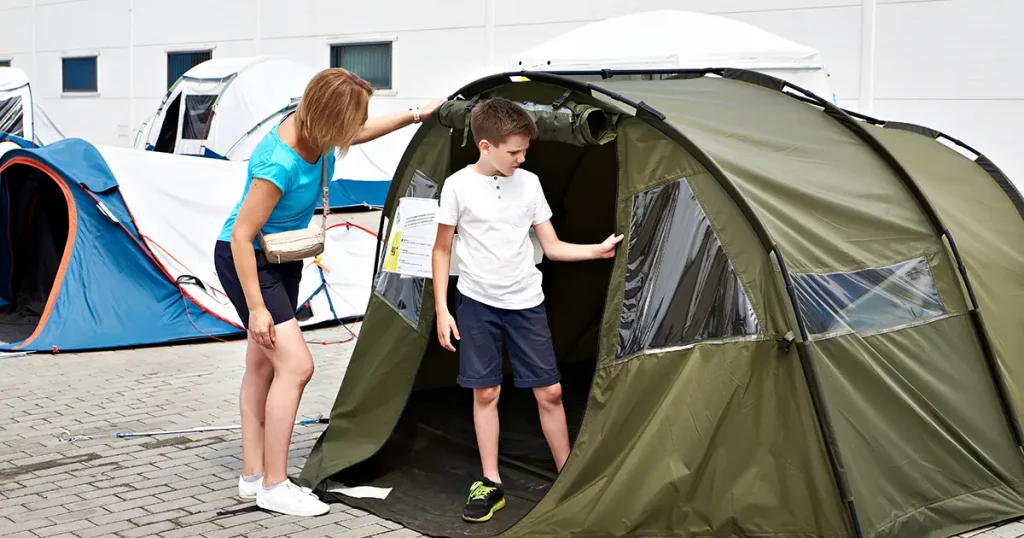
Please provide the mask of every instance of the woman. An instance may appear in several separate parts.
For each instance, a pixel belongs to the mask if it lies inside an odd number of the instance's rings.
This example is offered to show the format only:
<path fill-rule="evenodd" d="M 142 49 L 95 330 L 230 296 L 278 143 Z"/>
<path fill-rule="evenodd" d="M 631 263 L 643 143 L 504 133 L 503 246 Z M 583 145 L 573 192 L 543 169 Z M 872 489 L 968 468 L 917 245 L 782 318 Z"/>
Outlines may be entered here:
<path fill-rule="evenodd" d="M 326 158 L 327 178 L 333 177 L 335 147 L 346 151 L 352 145 L 369 141 L 421 119 L 419 113 L 410 111 L 368 120 L 368 103 L 373 90 L 367 82 L 343 69 L 333 68 L 320 71 L 309 83 L 296 111 L 271 130 L 255 149 L 248 164 L 248 182 L 240 199 L 225 224 L 214 249 L 218 277 L 248 332 L 246 367 L 240 391 L 243 469 L 238 485 L 240 497 L 256 500 L 258 507 L 295 516 L 315 516 L 328 512 L 330 508 L 307 489 L 299 487 L 287 478 L 287 461 L 292 432 L 303 390 L 313 374 L 314 364 L 295 316 L 303 261 L 271 264 L 260 251 L 258 235 L 306 228 L 322 195 L 321 159 Z M 440 101 L 432 101 L 421 113 L 429 117 Z"/>

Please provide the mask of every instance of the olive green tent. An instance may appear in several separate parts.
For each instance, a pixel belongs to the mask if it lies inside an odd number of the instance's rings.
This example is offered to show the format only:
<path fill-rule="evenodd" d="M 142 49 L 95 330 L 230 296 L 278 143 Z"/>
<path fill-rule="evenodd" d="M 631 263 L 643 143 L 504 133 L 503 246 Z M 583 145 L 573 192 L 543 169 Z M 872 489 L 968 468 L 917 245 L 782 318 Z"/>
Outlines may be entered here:
<path fill-rule="evenodd" d="M 583 536 L 942 537 L 1024 514 L 1024 466 L 1020 426 L 1024 390 L 1024 201 L 992 162 L 961 143 L 928 128 L 857 117 L 778 79 L 741 70 L 709 69 L 648 77 L 585 83 L 552 74 L 528 73 L 487 77 L 465 87 L 417 132 L 397 171 L 384 213 L 391 223 L 401 196 L 436 198 L 446 175 L 475 161 L 476 148 L 465 132 L 467 111 L 481 98 L 501 95 L 521 103 L 541 125 L 524 167 L 539 174 L 562 239 L 595 243 L 613 232 L 626 234 L 615 259 L 573 263 L 541 262 L 554 343 L 564 373 L 563 392 L 574 451 L 556 478 L 530 392 L 504 386 L 501 407 L 501 469 L 510 503 L 487 524 L 469 525 L 458 518 L 470 485 L 480 472 L 472 427 L 471 392 L 455 387 L 458 357 L 437 345 L 431 281 L 377 271 L 366 320 L 325 431 L 314 447 L 298 481 L 319 488 L 336 483 L 394 488 L 386 499 L 337 498 L 430 535 Z"/>

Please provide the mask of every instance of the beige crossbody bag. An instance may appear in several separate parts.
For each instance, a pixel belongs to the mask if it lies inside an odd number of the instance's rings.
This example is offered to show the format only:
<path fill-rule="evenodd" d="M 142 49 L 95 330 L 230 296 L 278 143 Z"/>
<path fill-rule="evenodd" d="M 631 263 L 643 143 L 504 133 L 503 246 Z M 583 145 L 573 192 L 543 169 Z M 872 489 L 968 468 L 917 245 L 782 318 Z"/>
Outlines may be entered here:
<path fill-rule="evenodd" d="M 259 235 L 259 243 L 268 261 L 272 263 L 286 263 L 317 256 L 324 251 L 328 216 L 329 212 L 328 185 L 326 174 L 326 166 L 327 156 L 325 153 L 322 157 L 322 174 L 323 202 L 322 223 L 320 229 L 310 228 L 264 235 L 261 231 Z"/>

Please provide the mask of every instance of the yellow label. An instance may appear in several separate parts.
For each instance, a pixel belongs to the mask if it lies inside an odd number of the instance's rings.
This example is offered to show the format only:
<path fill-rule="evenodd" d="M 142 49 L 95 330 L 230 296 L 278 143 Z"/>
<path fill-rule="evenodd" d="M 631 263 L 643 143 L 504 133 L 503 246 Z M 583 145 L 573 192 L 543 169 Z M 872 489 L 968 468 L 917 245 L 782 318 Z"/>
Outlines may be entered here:
<path fill-rule="evenodd" d="M 389 244 L 384 263 L 384 270 L 387 271 L 393 272 L 397 271 L 398 253 L 401 237 L 401 231 L 399 230 L 393 233 Z"/>

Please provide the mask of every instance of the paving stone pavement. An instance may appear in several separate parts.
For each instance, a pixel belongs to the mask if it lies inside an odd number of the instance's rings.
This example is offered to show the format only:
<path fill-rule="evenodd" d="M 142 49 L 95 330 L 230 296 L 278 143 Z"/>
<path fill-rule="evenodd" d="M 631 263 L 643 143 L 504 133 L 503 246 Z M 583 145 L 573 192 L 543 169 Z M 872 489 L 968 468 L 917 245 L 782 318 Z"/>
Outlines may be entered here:
<path fill-rule="evenodd" d="M 420 535 L 399 525 L 335 502 L 329 515 L 316 518 L 297 518 L 258 511 L 218 518 L 217 511 L 253 506 L 234 498 L 241 462 L 239 430 L 126 438 L 115 438 L 114 433 L 232 425 L 238 423 L 238 387 L 244 367 L 244 340 L 74 354 L 38 355 L 0 359 L 0 537 L 74 537 L 115 536 L 125 538 L 144 536 L 225 538 L 233 536 L 264 537 L 274 536 L 355 538 L 360 537 L 407 538 Z M 329 414 L 355 343 L 310 344 L 316 369 L 299 407 L 299 419 Z M 289 462 L 289 473 L 297 474 L 324 426 L 296 426 Z M 308 340 L 335 342 L 352 336 L 343 326 L 306 331 Z M 58 440 L 62 429 L 79 438 L 70 443 Z"/>
<path fill-rule="evenodd" d="M 331 514 L 317 518 L 296 518 L 257 511 L 221 518 L 216 513 L 253 505 L 234 499 L 241 462 L 239 430 L 118 439 L 113 433 L 230 425 L 238 422 L 237 393 L 243 369 L 244 341 L 204 343 L 103 352 L 0 358 L 0 537 L 114 537 L 128 538 L 145 536 L 226 538 L 233 536 L 262 537 L 411 538 L 421 536 L 403 526 L 334 502 Z M 310 418 L 329 413 L 355 343 L 310 344 L 316 370 L 300 404 L 299 418 Z M 324 426 L 296 426 L 288 472 L 297 473 Z M 965 538 L 1024 538 L 1024 523 L 1017 522 L 961 534 Z M 343 326 L 305 332 L 308 340 L 334 342 L 352 336 Z M 62 429 L 79 438 L 70 443 L 58 440 Z"/>

